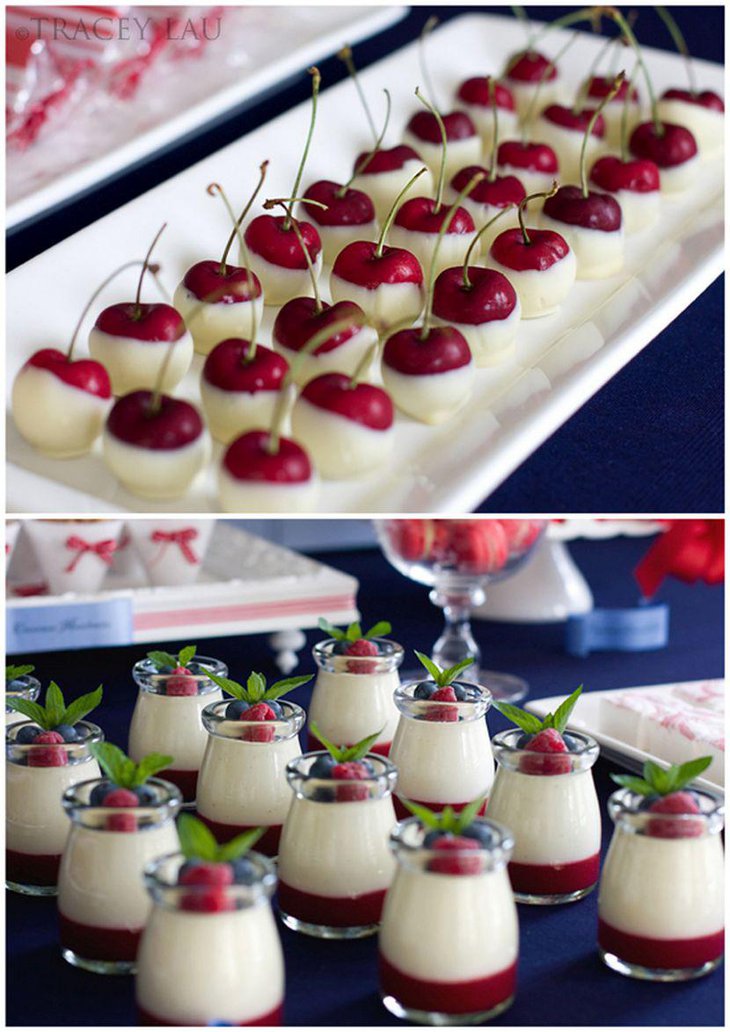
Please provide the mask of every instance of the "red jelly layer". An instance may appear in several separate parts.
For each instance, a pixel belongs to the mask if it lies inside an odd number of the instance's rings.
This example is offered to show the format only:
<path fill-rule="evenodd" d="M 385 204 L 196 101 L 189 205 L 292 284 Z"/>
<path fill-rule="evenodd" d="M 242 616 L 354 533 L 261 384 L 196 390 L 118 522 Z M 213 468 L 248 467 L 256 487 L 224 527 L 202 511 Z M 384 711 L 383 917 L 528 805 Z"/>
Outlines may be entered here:
<path fill-rule="evenodd" d="M 280 880 L 278 888 L 278 900 L 281 911 L 303 922 L 334 927 L 356 927 L 380 923 L 386 891 L 385 889 L 353 897 L 328 897 L 310 893 L 292 887 Z"/>
<path fill-rule="evenodd" d="M 392 742 L 380 742 L 373 745 L 369 751 L 381 756 L 388 757 L 391 749 Z M 324 750 L 324 746 L 309 730 L 307 738 L 307 751 L 319 751 Z"/>
<path fill-rule="evenodd" d="M 680 939 L 658 939 L 627 933 L 616 928 L 599 918 L 598 942 L 600 947 L 607 952 L 615 955 L 623 961 L 650 968 L 682 969 L 699 967 L 720 957 L 724 950 L 724 929 L 713 934 L 696 938 Z"/>
<path fill-rule="evenodd" d="M 283 1003 L 271 1012 L 256 1019 L 242 1022 L 226 1022 L 224 1024 L 240 1026 L 281 1026 L 283 1022 Z M 169 1021 L 155 1016 L 137 1005 L 138 1025 L 143 1026 L 180 1026 L 180 1021 Z M 199 1027 L 199 1021 L 189 1023 L 191 1027 Z M 208 1023 L 217 1022 L 213 1015 Z"/>
<path fill-rule="evenodd" d="M 44 886 L 53 886 L 57 884 L 61 859 L 61 855 L 29 854 L 8 849 L 6 849 L 6 881 L 29 885 Z"/>
<path fill-rule="evenodd" d="M 502 971 L 484 978 L 467 981 L 447 982 L 426 981 L 408 975 L 390 963 L 381 953 L 379 959 L 380 985 L 384 994 L 395 998 L 402 1006 L 416 1010 L 449 1014 L 474 1014 L 490 1011 L 515 994 L 517 966 L 516 962 Z"/>
<path fill-rule="evenodd" d="M 170 781 L 173 784 L 180 790 L 184 802 L 194 802 L 197 794 L 198 770 L 182 770 L 168 769 L 159 773 L 157 777 Z"/>
<path fill-rule="evenodd" d="M 600 854 L 595 855 L 576 862 L 552 865 L 509 862 L 508 869 L 512 887 L 515 892 L 543 895 L 551 895 L 569 893 L 593 886 L 599 880 Z"/>
<path fill-rule="evenodd" d="M 261 825 L 240 825 L 217 822 L 210 819 L 198 811 L 197 815 L 210 829 L 219 843 L 225 843 L 239 835 Z M 278 856 L 280 838 L 283 825 L 267 826 L 263 835 L 255 844 L 253 848 L 258 852 L 270 857 Z"/>
<path fill-rule="evenodd" d="M 442 802 L 409 799 L 409 801 L 418 805 L 424 806 L 436 812 L 441 812 L 447 805 L 457 812 L 459 812 L 469 804 L 469 801 L 463 802 L 452 802 L 448 801 Z M 393 800 L 396 814 L 399 820 L 413 816 L 411 812 L 405 807 L 398 797 L 394 795 Z M 478 811 L 478 816 L 482 816 L 486 813 L 487 800 Z"/>
<path fill-rule="evenodd" d="M 92 960 L 132 962 L 136 959 L 139 943 L 143 929 L 133 930 L 119 928 L 97 927 L 80 923 L 67 917 L 59 910 L 59 929 L 61 946 L 71 950 L 81 958 Z"/>

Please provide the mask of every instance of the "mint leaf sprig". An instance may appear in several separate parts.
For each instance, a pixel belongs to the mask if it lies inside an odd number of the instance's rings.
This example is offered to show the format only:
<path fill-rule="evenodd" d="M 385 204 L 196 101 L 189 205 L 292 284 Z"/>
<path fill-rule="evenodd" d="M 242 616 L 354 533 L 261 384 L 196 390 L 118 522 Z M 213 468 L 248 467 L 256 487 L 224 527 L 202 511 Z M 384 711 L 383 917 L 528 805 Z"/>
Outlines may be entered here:
<path fill-rule="evenodd" d="M 310 726 L 311 733 L 320 741 L 327 751 L 337 763 L 342 763 L 360 760 L 367 754 L 383 732 L 384 727 L 351 746 L 338 746 L 324 736 L 314 721 L 311 721 Z"/>
<path fill-rule="evenodd" d="M 207 676 L 229 695 L 253 705 L 258 702 L 275 700 L 312 680 L 313 674 L 282 679 L 267 687 L 266 678 L 260 673 L 252 672 L 248 678 L 245 686 L 226 677 L 222 677 L 209 672 Z"/>
<path fill-rule="evenodd" d="M 102 700 L 103 691 L 101 685 L 93 692 L 80 696 L 67 706 L 62 691 L 53 680 L 46 691 L 45 705 L 18 697 L 7 698 L 7 705 L 12 709 L 24 715 L 39 725 L 44 730 L 52 730 L 62 724 L 73 726 L 84 717 L 98 707 Z"/>
<path fill-rule="evenodd" d="M 174 757 L 152 752 L 146 756 L 137 764 L 124 753 L 122 749 L 108 742 L 90 743 L 89 750 L 97 760 L 101 768 L 115 785 L 121 788 L 133 789 L 142 785 L 152 776 L 170 767 Z"/>
<path fill-rule="evenodd" d="M 415 654 L 439 688 L 451 685 L 458 675 L 474 662 L 473 658 L 468 658 L 449 668 L 441 668 L 426 655 L 414 649 Z"/>
<path fill-rule="evenodd" d="M 24 665 L 6 665 L 6 684 L 8 684 L 20 677 L 30 674 L 35 670 L 35 666 L 31 664 L 26 664 Z"/>
<path fill-rule="evenodd" d="M 186 860 L 198 860 L 215 863 L 231 862 L 246 854 L 264 833 L 264 828 L 251 829 L 237 836 L 225 844 L 219 844 L 208 827 L 199 819 L 188 813 L 182 813 L 178 819 L 177 830 L 181 848 Z"/>
<path fill-rule="evenodd" d="M 179 666 L 186 667 L 196 654 L 197 645 L 188 645 L 181 649 L 176 656 L 167 652 L 158 650 L 154 650 L 148 653 L 147 657 L 156 667 L 160 671 L 165 667 L 170 667 L 174 669 Z"/>
<path fill-rule="evenodd" d="M 344 630 L 336 627 L 324 618 L 320 617 L 318 621 L 319 628 L 335 640 L 352 642 L 363 639 L 368 640 L 379 637 L 384 637 L 391 633 L 392 627 L 388 621 L 380 621 L 373 625 L 368 631 L 363 632 L 360 622 L 353 622 Z"/>
<path fill-rule="evenodd" d="M 583 685 L 581 685 L 560 704 L 554 713 L 548 713 L 543 720 L 532 714 L 511 704 L 494 701 L 493 706 L 509 720 L 528 734 L 533 735 L 547 729 L 552 728 L 562 734 L 565 730 L 574 707 L 583 690 Z"/>
<path fill-rule="evenodd" d="M 692 760 L 680 765 L 670 765 L 667 769 L 648 759 L 644 764 L 642 771 L 643 777 L 633 775 L 611 774 L 611 779 L 617 784 L 643 796 L 659 795 L 664 796 L 679 791 L 705 771 L 713 761 L 711 755 Z"/>
<path fill-rule="evenodd" d="M 414 803 L 406 799 L 401 799 L 403 804 L 421 823 L 426 828 L 456 835 L 460 835 L 473 822 L 488 797 L 484 795 L 472 801 L 459 812 L 455 811 L 451 806 L 446 806 L 439 814 L 422 805 Z"/>

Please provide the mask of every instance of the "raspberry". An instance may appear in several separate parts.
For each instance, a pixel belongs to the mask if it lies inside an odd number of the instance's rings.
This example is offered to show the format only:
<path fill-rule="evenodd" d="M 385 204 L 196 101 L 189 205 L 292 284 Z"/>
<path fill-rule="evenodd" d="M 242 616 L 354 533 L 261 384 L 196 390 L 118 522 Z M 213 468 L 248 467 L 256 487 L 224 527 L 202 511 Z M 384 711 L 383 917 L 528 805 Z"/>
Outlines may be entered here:
<path fill-rule="evenodd" d="M 252 706 L 243 713 L 239 719 L 246 721 L 260 722 L 276 720 L 276 715 L 273 709 L 264 702 L 259 702 Z M 268 726 L 244 728 L 240 736 L 242 740 L 257 742 L 269 742 L 274 740 L 275 734 L 274 726 Z"/>
<path fill-rule="evenodd" d="M 345 654 L 349 656 L 378 656 L 378 647 L 374 642 L 363 639 L 359 639 L 348 644 L 345 650 Z M 373 662 L 365 660 L 351 660 L 346 663 L 346 668 L 348 672 L 356 674 L 365 674 L 373 672 L 376 668 L 377 664 Z"/>
<path fill-rule="evenodd" d="M 139 826 L 135 814 L 123 813 L 108 815 L 105 822 L 105 830 L 116 832 L 128 833 L 135 832 Z"/>
<path fill-rule="evenodd" d="M 520 759 L 519 767 L 522 772 L 533 775 L 556 775 L 568 773 L 573 767 L 569 756 L 560 754 L 566 754 L 568 750 L 560 732 L 553 728 L 548 728 L 537 733 L 524 747 L 526 752 L 538 754 L 533 756 L 523 755 Z"/>
<path fill-rule="evenodd" d="M 664 818 L 647 821 L 647 832 L 651 837 L 672 838 L 696 837 L 703 834 L 704 826 L 702 821 L 670 820 Z M 688 791 L 678 791 L 667 795 L 651 803 L 648 808 L 649 812 L 664 814 L 696 814 L 701 812 L 695 797 Z"/>
<path fill-rule="evenodd" d="M 174 669 L 166 682 L 166 694 L 173 696 L 188 696 L 197 695 L 197 682 L 187 669 L 179 666 Z"/>
<path fill-rule="evenodd" d="M 433 843 L 430 848 L 436 852 L 444 853 L 445 855 L 431 858 L 428 864 L 428 870 L 438 873 L 452 875 L 478 874 L 482 868 L 481 857 L 478 853 L 480 849 L 480 843 L 474 839 L 460 836 L 444 836 Z M 477 855 L 473 856 L 464 856 L 463 852 L 477 851 Z"/>
<path fill-rule="evenodd" d="M 467 567 L 472 571 L 482 573 L 496 572 L 504 566 L 508 559 L 509 549 L 506 533 L 499 520 L 472 520 L 460 521 L 449 521 L 448 559 L 461 567 Z"/>
<path fill-rule="evenodd" d="M 221 888 L 212 888 L 205 891 L 186 893 L 180 898 L 180 905 L 182 910 L 204 913 L 212 913 L 228 911 L 235 909 L 235 904 Z"/>
<path fill-rule="evenodd" d="M 537 538 L 541 529 L 540 522 L 536 520 L 522 519 L 498 520 L 504 530 L 510 553 L 520 553 L 526 550 Z"/>
<path fill-rule="evenodd" d="M 196 863 L 181 871 L 179 878 L 179 884 L 186 885 L 203 885 L 220 888 L 233 883 L 234 877 L 233 869 L 229 863 Z"/>
<path fill-rule="evenodd" d="M 404 559 L 410 561 L 418 560 L 424 557 L 427 550 L 426 545 L 426 521 L 417 519 L 391 521 L 389 528 L 393 549 Z"/>
<path fill-rule="evenodd" d="M 139 799 L 136 793 L 128 789 L 122 788 L 115 788 L 105 794 L 102 800 L 102 806 L 125 808 L 130 807 L 135 807 L 139 805 Z M 107 815 L 105 822 L 105 828 L 109 831 L 130 833 L 137 830 L 138 824 L 136 815 L 127 813 Z"/>
<path fill-rule="evenodd" d="M 355 782 L 367 780 L 371 775 L 366 766 L 360 762 L 352 761 L 336 764 L 332 769 L 331 776 L 333 780 Z M 369 790 L 367 785 L 359 784 L 343 784 L 337 786 L 336 795 L 337 801 L 341 802 L 365 800 L 369 798 Z"/>
<path fill-rule="evenodd" d="M 433 722 L 458 722 L 458 711 L 455 707 L 449 706 L 434 706 L 428 708 L 425 715 L 426 719 Z M 444 686 L 436 690 L 430 697 L 429 702 L 449 702 L 453 703 L 457 702 L 457 696 L 452 686 Z"/>
<path fill-rule="evenodd" d="M 65 749 L 56 747 L 64 742 L 63 736 L 54 731 L 43 731 L 37 735 L 32 743 L 34 747 L 46 745 L 50 748 L 34 748 L 29 750 L 28 757 L 28 766 L 35 767 L 51 767 L 68 765 L 68 756 Z"/>

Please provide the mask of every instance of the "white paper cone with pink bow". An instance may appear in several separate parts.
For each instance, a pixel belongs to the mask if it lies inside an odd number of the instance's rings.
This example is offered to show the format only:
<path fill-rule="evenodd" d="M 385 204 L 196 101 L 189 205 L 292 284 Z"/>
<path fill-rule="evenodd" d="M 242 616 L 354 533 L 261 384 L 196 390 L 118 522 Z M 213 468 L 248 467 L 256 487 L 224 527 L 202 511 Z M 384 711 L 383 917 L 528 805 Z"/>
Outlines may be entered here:
<path fill-rule="evenodd" d="M 141 559 L 150 582 L 155 586 L 171 586 L 191 583 L 198 579 L 215 523 L 212 519 L 197 520 L 193 519 L 154 519 L 148 520 L 128 520 L 127 527 L 133 543 Z"/>
<path fill-rule="evenodd" d="M 123 525 L 122 520 L 29 520 L 25 525 L 50 593 L 56 595 L 72 592 L 79 594 L 95 593 L 100 589 L 113 560 Z"/>

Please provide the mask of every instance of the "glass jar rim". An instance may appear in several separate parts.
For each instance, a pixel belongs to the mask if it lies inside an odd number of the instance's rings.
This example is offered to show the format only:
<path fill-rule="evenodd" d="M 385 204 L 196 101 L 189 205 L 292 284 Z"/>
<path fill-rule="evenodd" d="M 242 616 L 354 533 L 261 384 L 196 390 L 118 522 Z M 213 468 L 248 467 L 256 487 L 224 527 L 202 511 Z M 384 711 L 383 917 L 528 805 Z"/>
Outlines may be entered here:
<path fill-rule="evenodd" d="M 453 724 L 463 723 L 482 719 L 492 706 L 493 698 L 491 691 L 487 687 L 475 682 L 455 679 L 454 683 L 477 692 L 476 698 L 453 702 L 447 701 L 416 699 L 413 694 L 419 685 L 430 678 L 424 678 L 417 680 L 410 680 L 402 683 L 394 692 L 393 699 L 402 716 L 412 719 L 423 716 L 432 708 L 440 707 L 455 710 L 460 718 L 457 722 L 447 722 Z M 418 707 L 419 713 L 411 712 L 411 709 Z"/>
<path fill-rule="evenodd" d="M 488 817 L 476 817 L 474 821 L 489 827 L 497 840 L 488 844 L 475 839 L 469 840 L 477 842 L 478 848 L 450 849 L 447 854 L 423 845 L 425 837 L 433 830 L 425 827 L 419 818 L 414 815 L 398 822 L 391 831 L 389 838 L 391 850 L 401 859 L 408 861 L 417 859 L 424 860 L 451 858 L 467 860 L 476 856 L 489 857 L 496 861 L 495 866 L 503 866 L 507 864 L 514 848 L 514 837 L 512 831 L 505 825 Z"/>
<path fill-rule="evenodd" d="M 169 909 L 177 909 L 173 902 L 178 895 L 201 894 L 210 890 L 210 886 L 201 884 L 181 885 L 177 882 L 165 877 L 165 871 L 174 869 L 176 879 L 181 867 L 188 860 L 182 851 L 177 850 L 155 858 L 144 867 L 143 876 L 146 887 L 157 903 Z M 234 882 L 220 888 L 224 894 L 245 904 L 241 909 L 268 901 L 276 890 L 277 880 L 276 868 L 272 859 L 254 850 L 249 850 L 245 855 L 246 859 L 252 861 L 260 878 L 252 884 L 248 885 Z"/>
<path fill-rule="evenodd" d="M 370 752 L 364 755 L 360 760 L 367 760 L 376 768 L 376 773 L 368 778 L 356 779 L 337 779 L 337 784 L 355 784 L 370 785 L 387 783 L 397 776 L 397 767 L 387 758 L 380 754 Z M 286 768 L 286 775 L 290 785 L 294 780 L 310 781 L 326 781 L 332 779 L 323 779 L 309 773 L 309 769 L 304 770 L 300 769 L 307 764 L 309 768 L 319 758 L 332 755 L 326 750 L 311 750 L 296 757 L 288 762 Z M 345 762 L 362 762 L 360 761 L 341 761 Z"/>
<path fill-rule="evenodd" d="M 237 700 L 233 697 L 227 697 L 204 706 L 201 716 L 205 729 L 210 735 L 229 741 L 241 741 L 247 744 L 273 744 L 271 743 L 254 743 L 236 736 L 225 734 L 219 728 L 226 724 L 241 727 L 275 727 L 287 724 L 287 731 L 277 737 L 276 741 L 289 740 L 298 735 L 306 722 L 306 711 L 296 703 L 282 698 L 275 700 L 283 710 L 284 714 L 283 718 L 263 721 L 246 721 L 242 719 L 225 718 L 225 709 L 220 713 L 215 711 L 222 707 L 226 707 Z M 268 700 L 259 700 L 265 703 Z"/>
<path fill-rule="evenodd" d="M 104 740 L 104 733 L 98 725 L 86 720 L 78 720 L 73 726 L 81 725 L 89 731 L 84 739 L 74 742 L 65 742 L 49 744 L 39 743 L 21 743 L 16 741 L 17 734 L 23 727 L 32 726 L 39 726 L 34 720 L 27 718 L 13 723 L 6 727 L 6 745 L 19 750 L 30 750 L 36 748 L 63 748 L 68 750 L 81 748 Z"/>
<path fill-rule="evenodd" d="M 102 804 L 93 804 L 78 797 L 90 786 L 96 787 L 106 781 L 112 782 L 108 776 L 102 775 L 101 777 L 86 779 L 70 786 L 63 792 L 62 801 L 65 807 L 77 810 L 96 810 L 121 813 L 130 812 L 135 814 L 140 811 L 156 812 L 175 805 L 179 808 L 182 803 L 182 794 L 176 785 L 164 779 L 153 776 L 148 778 L 145 783 L 163 791 L 166 795 L 149 804 L 140 802 L 138 806 L 124 807 L 109 807 Z"/>
<path fill-rule="evenodd" d="M 658 822 L 668 827 L 668 822 L 675 822 L 675 826 L 690 825 L 701 822 L 708 833 L 719 833 L 724 826 L 725 808 L 724 798 L 710 790 L 688 786 L 680 791 L 687 791 L 698 798 L 705 808 L 696 813 L 663 813 L 642 809 L 640 803 L 648 798 L 625 787 L 619 788 L 611 794 L 608 800 L 608 812 L 615 824 L 624 824 L 634 830 L 642 830 L 650 822 Z M 689 837 L 676 835 L 680 839 Z"/>
<path fill-rule="evenodd" d="M 160 672 L 150 658 L 146 657 L 135 662 L 132 669 L 132 674 L 135 682 L 140 689 L 149 693 L 162 695 L 166 694 L 156 689 L 162 687 L 170 677 L 183 675 L 176 675 L 171 672 L 167 673 Z M 228 669 L 226 664 L 215 658 L 195 654 L 189 662 L 201 665 L 209 672 L 222 677 L 227 677 Z M 222 689 L 204 673 L 191 673 L 187 675 L 196 680 L 198 689 L 197 694 L 202 696 Z"/>
<path fill-rule="evenodd" d="M 532 751 L 518 746 L 508 739 L 526 734 L 519 726 L 499 732 L 493 736 L 492 741 L 493 748 L 501 749 L 508 753 L 518 756 L 527 753 L 531 755 L 537 755 Z M 565 733 L 581 742 L 581 749 L 568 750 L 568 755 L 581 756 L 599 752 L 598 742 L 591 736 L 585 732 L 567 728 Z"/>

